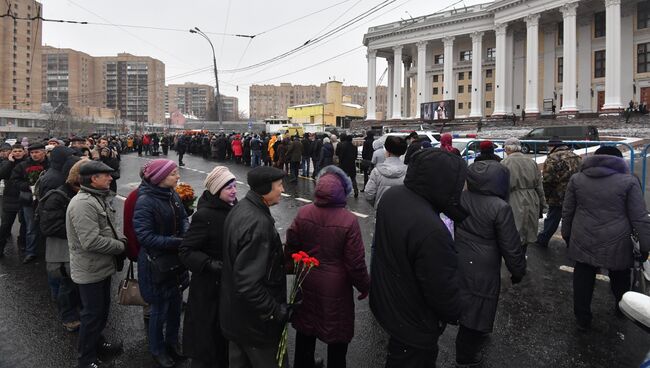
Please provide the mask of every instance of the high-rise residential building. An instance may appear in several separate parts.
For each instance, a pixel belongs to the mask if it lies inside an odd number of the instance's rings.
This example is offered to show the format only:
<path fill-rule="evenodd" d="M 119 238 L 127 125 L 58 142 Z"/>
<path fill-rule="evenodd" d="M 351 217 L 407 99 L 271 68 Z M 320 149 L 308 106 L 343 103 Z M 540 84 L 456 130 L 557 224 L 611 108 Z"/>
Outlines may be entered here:
<path fill-rule="evenodd" d="M 238 98 L 229 96 L 221 95 L 222 117 L 223 121 L 234 121 L 239 120 L 239 115 Z"/>
<path fill-rule="evenodd" d="M 288 107 L 297 105 L 319 103 L 324 103 L 326 94 L 326 82 L 319 86 L 311 85 L 293 85 L 289 83 L 282 83 L 278 86 L 272 85 L 254 85 L 250 87 L 249 98 L 249 112 L 251 119 L 259 120 L 271 117 L 286 118 Z M 366 101 L 367 88 L 356 86 L 343 86 L 342 89 L 343 96 L 349 96 L 351 103 L 363 106 L 365 107 Z M 385 86 L 377 86 L 377 108 L 381 111 L 386 111 L 386 107 L 387 91 Z"/>
<path fill-rule="evenodd" d="M 73 108 L 79 108 L 87 106 L 101 106 L 103 100 L 102 96 L 103 92 L 97 85 L 95 78 L 95 58 L 85 53 L 67 48 L 61 49 L 48 46 L 42 46 L 42 59 L 43 91 L 42 95 L 43 103 L 49 103 L 55 108 L 60 104 Z"/>
<path fill-rule="evenodd" d="M 193 115 L 200 119 L 208 119 L 208 113 L 214 106 L 214 87 L 209 85 L 188 82 L 183 84 L 171 84 L 166 87 L 165 104 L 165 112 L 171 113 L 177 110 L 184 114 Z"/>
<path fill-rule="evenodd" d="M 122 119 L 137 122 L 164 123 L 165 115 L 164 105 L 165 87 L 165 65 L 160 61 L 150 57 L 133 55 L 126 53 L 121 53 L 114 57 L 97 57 L 95 63 L 95 77 L 102 92 L 102 106 L 112 109 L 119 109 Z"/>
<path fill-rule="evenodd" d="M 12 17 L 0 17 L 0 109 L 9 109 L 33 111 L 40 111 L 42 94 L 41 73 L 41 62 L 42 20 L 38 19 L 32 20 L 18 18 L 32 18 L 42 15 L 42 5 L 38 2 L 31 0 L 9 0 L 0 2 L 0 14 L 12 14 L 16 19 Z"/>

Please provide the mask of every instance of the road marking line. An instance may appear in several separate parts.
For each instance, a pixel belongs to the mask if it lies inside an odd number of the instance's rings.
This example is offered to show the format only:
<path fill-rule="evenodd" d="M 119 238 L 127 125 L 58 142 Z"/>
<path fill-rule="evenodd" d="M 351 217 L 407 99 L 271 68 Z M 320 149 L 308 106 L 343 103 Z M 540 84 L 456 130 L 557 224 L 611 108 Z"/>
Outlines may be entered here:
<path fill-rule="evenodd" d="M 563 265 L 558 268 L 562 271 L 573 273 L 575 268 L 568 266 Z M 596 279 L 600 280 L 601 281 L 610 282 L 610 280 L 608 276 L 600 274 L 596 274 Z"/>
<path fill-rule="evenodd" d="M 121 195 L 117 194 L 116 193 L 116 198 L 120 200 L 125 201 L 126 199 L 127 198 Z"/>
<path fill-rule="evenodd" d="M 302 179 L 314 181 L 314 179 L 313 178 L 300 175 L 299 174 L 299 178 L 303 178 Z"/>
<path fill-rule="evenodd" d="M 290 195 L 283 193 L 281 193 L 281 196 L 286 197 L 290 197 Z"/>
<path fill-rule="evenodd" d="M 370 216 L 363 214 L 353 211 L 349 211 L 356 216 L 362 218 L 366 218 Z"/>
<path fill-rule="evenodd" d="M 297 197 L 296 200 L 301 201 L 306 203 L 310 203 L 312 202 L 311 200 L 299 197 Z"/>
<path fill-rule="evenodd" d="M 241 181 L 236 181 L 237 184 L 241 184 L 244 185 L 245 183 Z"/>

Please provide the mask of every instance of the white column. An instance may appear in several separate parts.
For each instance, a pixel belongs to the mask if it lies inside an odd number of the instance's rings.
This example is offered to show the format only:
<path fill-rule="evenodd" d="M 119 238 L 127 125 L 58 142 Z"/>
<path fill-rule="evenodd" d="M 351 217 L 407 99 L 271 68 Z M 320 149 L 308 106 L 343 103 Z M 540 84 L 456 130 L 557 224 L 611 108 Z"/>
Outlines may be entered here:
<path fill-rule="evenodd" d="M 506 44 L 507 24 L 497 24 L 495 28 L 496 40 L 495 50 L 496 54 L 495 67 L 495 83 L 496 87 L 495 92 L 495 106 L 492 116 L 501 116 L 506 115 L 506 94 L 507 66 L 506 53 L 507 49 Z"/>
<path fill-rule="evenodd" d="M 393 92 L 392 119 L 402 119 L 401 108 L 401 101 L 402 72 L 402 46 L 397 46 L 393 48 L 394 52 L 393 67 Z"/>
<path fill-rule="evenodd" d="M 366 120 L 376 120 L 376 50 L 368 50 L 367 58 L 368 60 L 368 73 L 367 92 L 366 115 Z"/>
<path fill-rule="evenodd" d="M 578 105 L 580 113 L 591 113 L 594 99 L 592 95 L 592 63 L 585 65 L 578 65 L 578 75 L 577 79 L 578 83 Z M 583 17 L 578 20 L 578 60 L 592 60 L 592 36 L 593 32 L 591 23 L 592 19 L 591 17 Z"/>
<path fill-rule="evenodd" d="M 563 16 L 563 102 L 560 111 L 567 113 L 574 113 L 578 111 L 576 94 L 577 82 L 577 45 L 576 10 L 579 3 L 570 3 L 565 5 L 560 8 Z"/>
<path fill-rule="evenodd" d="M 526 114 L 539 114 L 538 88 L 539 74 L 539 22 L 540 14 L 533 14 L 525 17 L 525 19 L 527 26 L 527 42 L 526 65 L 526 99 L 525 110 Z"/>
<path fill-rule="evenodd" d="M 388 84 L 387 89 L 387 110 L 386 115 L 383 119 L 391 119 L 393 110 L 393 95 L 394 63 L 392 58 L 387 58 L 388 69 L 387 76 L 388 79 L 387 84 Z"/>
<path fill-rule="evenodd" d="M 444 48 L 444 69 L 443 73 L 444 83 L 444 91 L 443 98 L 446 100 L 455 100 L 456 95 L 455 86 L 455 80 L 453 71 L 454 41 L 455 37 L 451 36 L 443 38 Z"/>
<path fill-rule="evenodd" d="M 471 108 L 470 117 L 483 117 L 483 89 L 482 66 L 482 44 L 483 32 L 474 32 L 471 34 L 472 42 L 472 75 Z"/>
<path fill-rule="evenodd" d="M 622 79 L 621 66 L 621 8 L 620 10 L 621 0 L 605 0 L 606 12 L 606 45 L 605 88 L 605 102 L 602 110 L 622 110 L 624 107 L 621 97 L 621 83 Z"/>
<path fill-rule="evenodd" d="M 403 60 L 404 70 L 404 84 L 403 107 L 403 112 L 402 116 L 405 118 L 409 118 L 411 115 L 410 107 L 411 95 L 411 78 L 409 72 L 411 64 L 411 60 Z"/>
<path fill-rule="evenodd" d="M 417 78 L 416 82 L 417 90 L 416 103 L 416 107 L 415 116 L 419 115 L 421 104 L 425 102 L 425 95 L 426 91 L 425 86 L 430 89 L 432 87 L 426 85 L 426 57 L 427 41 L 422 41 L 417 43 L 418 54 L 417 59 Z"/>

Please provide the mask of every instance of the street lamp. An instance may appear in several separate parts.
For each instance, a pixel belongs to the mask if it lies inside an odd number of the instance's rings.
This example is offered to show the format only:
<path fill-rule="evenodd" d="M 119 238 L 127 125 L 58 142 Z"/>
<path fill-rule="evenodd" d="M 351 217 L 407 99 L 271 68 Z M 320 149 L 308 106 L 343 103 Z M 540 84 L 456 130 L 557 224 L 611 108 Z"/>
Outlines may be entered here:
<path fill-rule="evenodd" d="M 215 104 L 217 112 L 217 117 L 221 128 L 223 128 L 222 117 L 222 112 L 220 104 L 220 96 L 218 75 L 215 52 L 214 47 L 211 41 L 208 36 L 197 27 L 193 27 L 195 28 L 189 30 L 190 33 L 199 34 L 208 41 L 211 47 L 213 55 L 213 61 L 215 78 L 216 86 L 216 95 Z"/>

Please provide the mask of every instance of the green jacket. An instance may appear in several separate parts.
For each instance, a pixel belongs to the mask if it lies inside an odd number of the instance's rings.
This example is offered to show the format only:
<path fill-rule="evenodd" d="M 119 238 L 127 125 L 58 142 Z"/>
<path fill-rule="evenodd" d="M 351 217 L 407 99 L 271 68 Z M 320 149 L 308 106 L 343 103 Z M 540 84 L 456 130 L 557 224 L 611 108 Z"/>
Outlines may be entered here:
<path fill-rule="evenodd" d="M 563 203 L 566 190 L 570 179 L 573 174 L 579 172 L 582 161 L 582 159 L 577 155 L 567 146 L 559 146 L 548 155 L 543 167 L 543 187 L 546 200 L 548 205 L 561 207 Z"/>
<path fill-rule="evenodd" d="M 71 279 L 78 284 L 88 284 L 101 281 L 113 275 L 117 271 L 116 256 L 123 253 L 125 249 L 126 238 L 114 228 L 114 215 L 115 211 L 106 201 L 108 192 L 82 186 L 77 195 L 72 198 L 66 212 L 66 227 L 70 252 Z"/>

